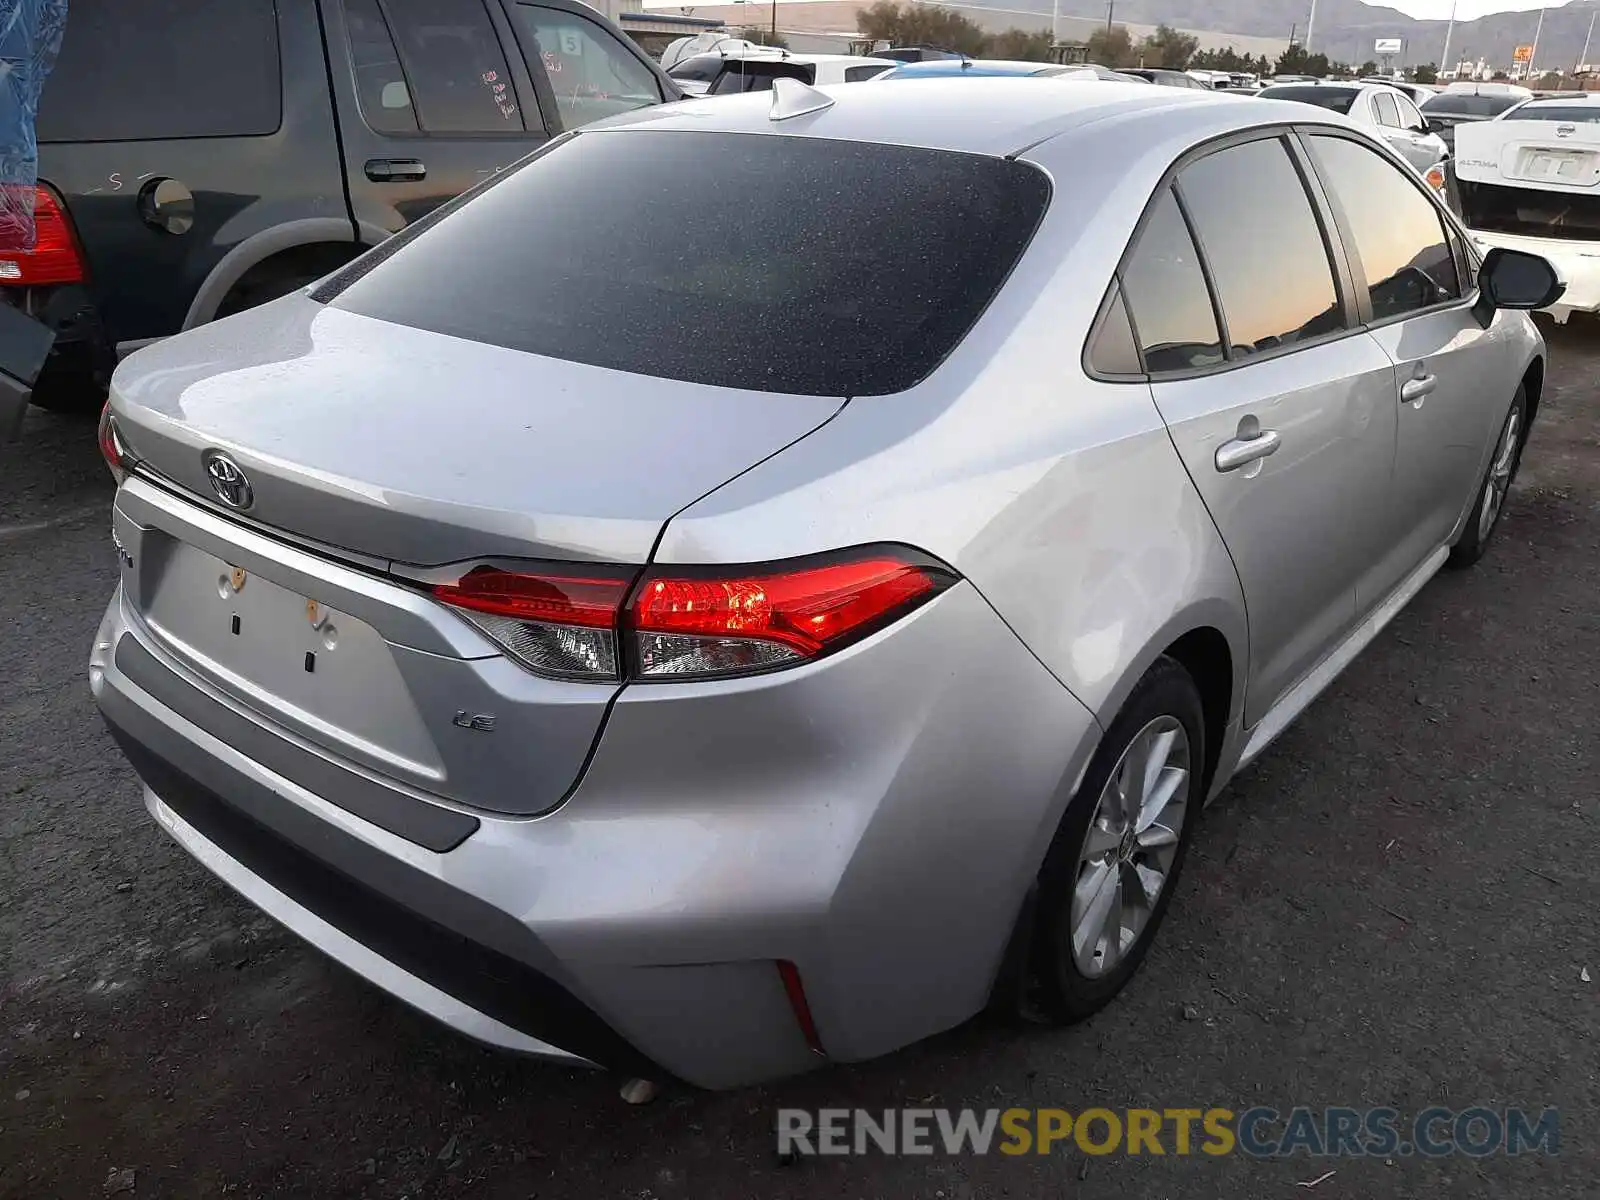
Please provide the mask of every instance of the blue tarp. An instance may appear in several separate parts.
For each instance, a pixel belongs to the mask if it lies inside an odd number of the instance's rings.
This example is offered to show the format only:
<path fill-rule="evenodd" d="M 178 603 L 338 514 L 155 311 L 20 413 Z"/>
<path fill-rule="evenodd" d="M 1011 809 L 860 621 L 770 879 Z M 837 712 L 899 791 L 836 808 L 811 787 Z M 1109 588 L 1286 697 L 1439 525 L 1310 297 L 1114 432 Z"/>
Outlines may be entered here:
<path fill-rule="evenodd" d="M 37 150 L 35 124 L 42 87 L 58 56 L 67 16 L 68 0 L 0 0 L 0 107 L 0 249 L 30 249 L 34 243 L 34 187 L 37 181 Z"/>

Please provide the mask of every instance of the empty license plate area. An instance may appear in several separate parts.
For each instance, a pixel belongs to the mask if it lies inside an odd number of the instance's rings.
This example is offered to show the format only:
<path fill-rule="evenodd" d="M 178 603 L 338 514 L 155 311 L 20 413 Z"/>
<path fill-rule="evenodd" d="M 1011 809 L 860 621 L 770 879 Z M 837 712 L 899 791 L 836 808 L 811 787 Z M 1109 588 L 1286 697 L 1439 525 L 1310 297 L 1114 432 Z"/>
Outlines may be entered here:
<path fill-rule="evenodd" d="M 1532 181 L 1551 183 L 1566 183 L 1585 187 L 1595 185 L 1600 158 L 1593 151 L 1561 149 L 1546 147 L 1523 147 L 1520 152 L 1516 173 L 1519 177 Z"/>
<path fill-rule="evenodd" d="M 208 681 L 248 707 L 306 738 L 383 769 L 397 771 L 423 783 L 443 776 L 439 757 L 383 637 L 366 622 L 155 529 L 145 531 L 141 617 L 168 649 Z"/>

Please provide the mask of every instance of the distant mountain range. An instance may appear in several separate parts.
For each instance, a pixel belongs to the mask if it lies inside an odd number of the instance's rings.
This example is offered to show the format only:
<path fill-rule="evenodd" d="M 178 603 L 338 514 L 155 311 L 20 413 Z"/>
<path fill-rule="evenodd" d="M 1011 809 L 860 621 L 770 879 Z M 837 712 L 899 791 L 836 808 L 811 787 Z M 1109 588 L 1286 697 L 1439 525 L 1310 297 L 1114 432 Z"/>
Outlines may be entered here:
<path fill-rule="evenodd" d="M 1394 66 L 1438 62 L 1444 47 L 1447 22 L 1415 20 L 1398 11 L 1358 0 L 1318 0 L 1311 49 L 1335 60 L 1357 64 L 1376 58 L 1373 45 L 1377 39 L 1398 38 L 1404 42 L 1404 52 L 1394 60 Z M 1293 28 L 1297 41 L 1304 42 L 1311 0 L 1116 0 L 1115 16 L 1118 21 L 1286 39 Z M 1485 60 L 1509 68 L 1515 46 L 1533 43 L 1538 11 L 1493 14 L 1473 21 L 1457 21 L 1450 42 L 1451 59 Z M 1600 0 L 1576 0 L 1546 10 L 1534 67 L 1573 71 Z M 1105 18 L 1106 6 L 1103 0 L 1060 0 L 1063 15 Z M 1024 6 L 1015 0 L 965 0 L 965 4 L 1014 10 Z M 1600 27 L 1598 23 L 1590 59 L 1600 58 Z M 1041 0 L 1031 0 L 1026 6 L 1033 9 Z"/>

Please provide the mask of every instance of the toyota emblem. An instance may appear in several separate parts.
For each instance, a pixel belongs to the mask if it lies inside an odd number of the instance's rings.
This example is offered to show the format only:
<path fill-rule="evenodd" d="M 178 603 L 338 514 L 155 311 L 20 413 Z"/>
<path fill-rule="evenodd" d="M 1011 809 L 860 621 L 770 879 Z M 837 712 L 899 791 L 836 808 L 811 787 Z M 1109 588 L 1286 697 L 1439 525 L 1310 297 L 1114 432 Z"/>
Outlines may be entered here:
<path fill-rule="evenodd" d="M 248 509 L 253 503 L 253 489 L 247 477 L 238 465 L 228 454 L 215 450 L 205 452 L 202 459 L 212 490 L 222 502 L 232 508 L 240 510 Z"/>

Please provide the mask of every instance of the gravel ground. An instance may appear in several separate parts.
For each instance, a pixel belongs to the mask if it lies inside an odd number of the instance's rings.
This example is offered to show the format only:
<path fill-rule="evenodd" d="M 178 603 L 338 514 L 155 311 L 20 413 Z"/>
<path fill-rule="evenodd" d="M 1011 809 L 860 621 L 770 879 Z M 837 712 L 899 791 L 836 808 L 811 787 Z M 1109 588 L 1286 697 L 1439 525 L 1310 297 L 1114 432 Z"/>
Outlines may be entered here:
<path fill-rule="evenodd" d="M 1600 323 L 1548 328 L 1551 382 L 1498 543 L 1477 570 L 1440 576 L 1308 714 L 1207 813 L 1170 919 L 1141 976 L 1112 1008 L 1075 1030 L 1009 1030 L 979 1022 L 887 1059 L 732 1095 L 672 1094 L 637 1109 L 619 1102 L 616 1079 L 497 1056 L 434 1027 L 304 947 L 219 885 L 152 827 L 133 777 L 94 717 L 83 672 L 89 641 L 115 577 L 106 516 L 110 490 L 88 423 L 32 413 L 22 443 L 0 449 L 0 1197 L 162 1196 L 471 1197 L 1036 1197 L 1593 1197 L 1600 1188 L 1600 969 L 1596 711 L 1600 711 Z M 1194 1106 L 1391 1105 L 1403 1111 L 1478 1103 L 1560 1108 L 1560 1156 L 1334 1161 L 1080 1156 L 776 1160 L 772 1132 L 778 1106 Z"/>

